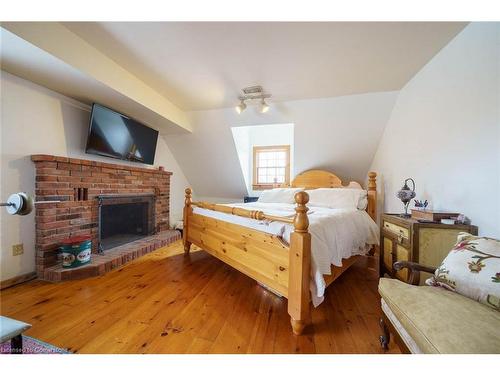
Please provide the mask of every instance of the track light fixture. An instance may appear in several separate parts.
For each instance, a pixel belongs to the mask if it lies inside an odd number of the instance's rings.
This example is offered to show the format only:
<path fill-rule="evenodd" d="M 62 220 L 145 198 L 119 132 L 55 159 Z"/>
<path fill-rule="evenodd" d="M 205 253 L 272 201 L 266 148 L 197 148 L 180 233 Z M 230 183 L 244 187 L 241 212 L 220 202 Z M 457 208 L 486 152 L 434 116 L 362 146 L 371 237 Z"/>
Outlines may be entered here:
<path fill-rule="evenodd" d="M 261 103 L 261 107 L 260 112 L 262 113 L 266 113 L 269 109 L 270 108 L 268 104 L 265 102 L 264 98 L 262 98 Z"/>
<path fill-rule="evenodd" d="M 235 108 L 236 112 L 239 114 L 244 111 L 247 107 L 245 101 L 250 100 L 261 100 L 260 112 L 265 113 L 270 109 L 269 105 L 265 101 L 266 98 L 270 98 L 271 94 L 266 94 L 261 86 L 253 86 L 242 89 L 244 95 L 239 97 L 240 102 Z"/>
<path fill-rule="evenodd" d="M 246 109 L 247 106 L 246 105 L 244 101 L 244 99 L 240 99 L 240 102 L 235 108 L 238 114 L 239 114 Z"/>

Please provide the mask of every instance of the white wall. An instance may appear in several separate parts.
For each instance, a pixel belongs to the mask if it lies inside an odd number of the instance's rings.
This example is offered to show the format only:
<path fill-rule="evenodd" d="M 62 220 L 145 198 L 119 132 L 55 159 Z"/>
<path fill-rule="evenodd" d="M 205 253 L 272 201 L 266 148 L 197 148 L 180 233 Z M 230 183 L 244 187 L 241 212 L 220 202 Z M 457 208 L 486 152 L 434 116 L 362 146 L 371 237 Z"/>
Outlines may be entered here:
<path fill-rule="evenodd" d="M 473 23 L 468 26 L 427 64 L 401 91 L 373 161 L 371 169 L 379 172 L 385 192 L 384 211 L 401 212 L 402 204 L 395 196 L 405 177 L 413 177 L 416 182 L 417 198 L 428 199 L 435 209 L 459 211 L 471 218 L 474 224 L 478 225 L 481 234 L 500 237 L 500 138 L 499 95 L 500 23 Z"/>
<path fill-rule="evenodd" d="M 500 57 L 497 60 L 497 73 L 498 71 L 497 78 L 498 86 L 500 89 Z M 497 97 L 497 116 L 499 120 L 500 118 L 500 92 Z M 500 152 L 498 152 L 498 164 L 499 168 L 498 175 L 498 186 L 500 186 Z M 498 199 L 497 215 L 498 219 L 497 224 L 498 222 L 500 227 L 500 199 Z M 497 32 L 497 45 L 500 45 L 500 32 Z M 500 130 L 498 130 L 498 143 L 500 146 Z M 500 51 L 499 54 L 500 55 Z"/>
<path fill-rule="evenodd" d="M 2 71 L 1 80 L 1 132 L 0 136 L 1 158 L 0 200 L 5 201 L 11 193 L 22 191 L 34 194 L 34 166 L 30 159 L 30 154 L 49 154 L 104 161 L 114 163 L 136 165 L 132 163 L 123 162 L 84 153 L 89 117 L 90 108 L 86 105 L 42 87 Z M 8 215 L 4 208 L 0 208 L 1 281 L 36 270 L 34 244 L 35 234 L 34 213 L 24 217 Z M 163 165 L 165 169 L 173 172 L 171 183 L 171 220 L 181 217 L 184 198 L 184 188 L 189 184 L 163 138 L 159 137 L 155 161 L 156 165 Z M 24 255 L 12 257 L 12 244 L 24 243 Z"/>
<path fill-rule="evenodd" d="M 272 103 L 269 112 L 261 114 L 251 105 L 239 116 L 233 108 L 215 110 L 190 112 L 190 120 L 193 130 L 192 134 L 170 136 L 167 143 L 181 165 L 197 196 L 231 199 L 240 199 L 245 195 L 247 190 L 230 127 L 294 123 L 294 170 L 291 175 L 313 168 L 322 168 L 334 171 L 342 178 L 363 182 L 396 99 L 397 92 L 383 92 L 332 98 L 317 99 Z"/>
<path fill-rule="evenodd" d="M 240 165 L 245 184 L 247 188 L 247 191 L 249 191 L 249 187 L 251 183 L 250 176 L 250 161 L 251 157 L 250 134 L 250 130 L 253 128 L 249 126 L 243 126 L 241 127 L 235 127 L 231 128 L 232 133 L 235 147 Z"/>

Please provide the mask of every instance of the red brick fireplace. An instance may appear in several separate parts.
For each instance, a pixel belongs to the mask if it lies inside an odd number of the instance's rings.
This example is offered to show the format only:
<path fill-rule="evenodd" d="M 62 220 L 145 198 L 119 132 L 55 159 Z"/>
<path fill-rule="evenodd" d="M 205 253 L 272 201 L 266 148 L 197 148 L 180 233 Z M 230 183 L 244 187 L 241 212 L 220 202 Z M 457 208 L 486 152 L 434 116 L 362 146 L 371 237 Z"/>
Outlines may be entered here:
<path fill-rule="evenodd" d="M 49 155 L 32 155 L 31 159 L 35 163 L 36 179 L 35 201 L 52 201 L 49 203 L 36 205 L 36 265 L 38 278 L 56 281 L 99 275 L 111 269 L 179 238 L 178 232 L 169 230 L 169 197 L 171 172 L 155 169 L 150 169 Z M 156 234 L 109 250 L 97 256 L 99 207 L 97 198 L 108 195 L 142 196 L 147 194 L 154 195 L 154 230 Z M 93 258 L 91 265 L 75 269 L 62 269 L 57 254 L 61 240 L 76 235 L 91 235 Z"/>

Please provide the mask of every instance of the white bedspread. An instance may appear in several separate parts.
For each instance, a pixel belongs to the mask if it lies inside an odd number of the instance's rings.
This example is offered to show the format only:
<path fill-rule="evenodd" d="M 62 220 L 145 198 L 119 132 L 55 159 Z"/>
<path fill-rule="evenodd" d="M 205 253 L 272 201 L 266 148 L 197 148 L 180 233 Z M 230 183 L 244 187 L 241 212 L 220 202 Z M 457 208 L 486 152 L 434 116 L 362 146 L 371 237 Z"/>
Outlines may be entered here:
<path fill-rule="evenodd" d="M 315 308 L 323 301 L 326 285 L 323 275 L 329 275 L 331 271 L 331 265 L 342 266 L 342 259 L 361 254 L 366 254 L 370 245 L 379 244 L 379 228 L 366 212 L 361 210 L 333 209 L 321 207 L 309 207 L 309 230 L 312 239 L 311 246 L 312 257 L 311 262 L 311 287 L 312 301 Z M 200 208 L 193 207 L 194 213 L 222 220 L 279 236 L 289 243 L 293 225 L 274 221 L 260 221 Z M 289 204 L 252 202 L 244 204 L 229 204 L 228 206 L 245 208 L 251 210 L 260 210 L 269 215 L 293 217 L 295 213 L 295 205 Z"/>

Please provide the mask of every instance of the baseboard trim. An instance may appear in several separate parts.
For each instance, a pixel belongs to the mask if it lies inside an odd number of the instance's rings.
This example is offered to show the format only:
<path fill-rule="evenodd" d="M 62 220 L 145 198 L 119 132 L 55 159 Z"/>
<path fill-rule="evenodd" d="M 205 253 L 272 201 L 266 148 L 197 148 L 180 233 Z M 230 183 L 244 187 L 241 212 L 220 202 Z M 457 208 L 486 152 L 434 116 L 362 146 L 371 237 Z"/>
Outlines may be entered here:
<path fill-rule="evenodd" d="M 0 281 L 0 290 L 2 290 L 16 285 L 25 282 L 35 279 L 37 276 L 36 272 L 32 272 L 25 274 L 11 278 L 6 280 Z"/>

